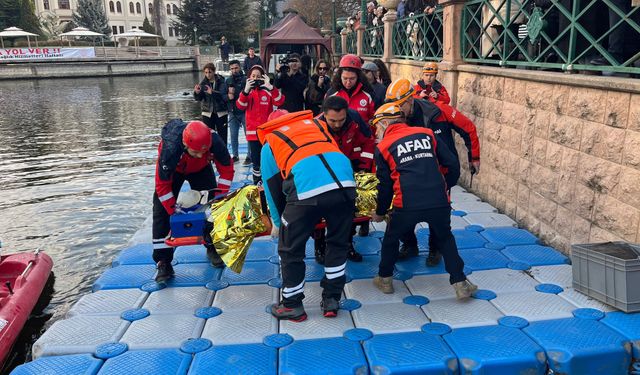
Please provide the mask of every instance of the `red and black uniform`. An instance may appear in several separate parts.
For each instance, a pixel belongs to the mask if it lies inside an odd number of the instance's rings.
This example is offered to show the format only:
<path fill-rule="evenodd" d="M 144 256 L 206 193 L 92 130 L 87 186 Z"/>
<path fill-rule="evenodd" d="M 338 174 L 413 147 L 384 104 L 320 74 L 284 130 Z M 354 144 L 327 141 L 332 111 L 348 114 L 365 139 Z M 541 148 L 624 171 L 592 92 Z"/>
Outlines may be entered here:
<path fill-rule="evenodd" d="M 445 87 L 437 80 L 431 85 L 427 84 L 423 80 L 419 80 L 416 85 L 414 85 L 415 94 L 414 95 L 415 98 L 421 99 L 420 93 L 425 90 L 428 95 L 432 90 L 438 95 L 435 99 L 429 95 L 423 99 L 428 99 L 431 103 L 440 102 L 446 104 L 450 104 L 450 97 Z"/>
<path fill-rule="evenodd" d="M 156 164 L 155 187 L 153 198 L 153 258 L 156 263 L 161 260 L 170 262 L 173 257 L 173 248 L 168 246 L 164 242 L 169 235 L 170 229 L 170 217 L 175 211 L 176 198 L 184 181 L 188 181 L 192 190 L 209 190 L 218 188 L 217 194 L 226 194 L 230 187 L 234 174 L 233 164 L 226 146 L 218 134 L 211 132 L 212 144 L 210 150 L 201 158 L 194 158 L 188 154 L 182 140 L 182 134 L 187 124 L 178 118 L 169 122 L 162 128 L 161 141 L 158 147 L 158 159 Z M 217 183 L 212 165 L 213 160 L 220 175 Z"/>
<path fill-rule="evenodd" d="M 339 147 L 341 152 L 347 156 L 352 164 L 354 171 L 360 171 L 371 172 L 373 167 L 373 154 L 375 146 L 375 140 L 369 126 L 364 122 L 356 111 L 348 108 L 345 123 L 341 129 L 337 131 L 329 127 L 329 131 Z M 323 114 L 317 118 L 323 121 L 326 121 Z"/>
<path fill-rule="evenodd" d="M 236 107 L 245 112 L 246 132 L 245 132 L 253 165 L 252 170 L 254 183 L 261 181 L 260 164 L 260 154 L 262 146 L 258 139 L 256 131 L 258 127 L 267 121 L 268 117 L 274 110 L 274 106 L 277 107 L 282 105 L 285 99 L 284 95 L 275 86 L 271 91 L 259 86 L 259 88 L 253 88 L 247 93 L 242 90 L 236 102 Z"/>
<path fill-rule="evenodd" d="M 363 90 L 363 86 L 360 82 L 351 90 L 347 90 L 343 88 L 338 91 L 331 89 L 327 94 L 327 96 L 337 95 L 345 99 L 348 103 L 350 108 L 356 111 L 365 123 L 368 123 L 375 113 L 375 107 L 374 100 L 371 95 Z"/>
<path fill-rule="evenodd" d="M 379 180 L 376 214 L 385 215 L 393 202 L 393 209 L 382 244 L 381 259 L 379 270 L 379 277 L 391 277 L 398 257 L 400 236 L 415 228 L 416 223 L 425 222 L 429 223 L 430 232 L 435 234 L 436 244 L 444 256 L 446 270 L 450 275 L 450 282 L 453 283 L 465 280 L 463 269 L 464 264 L 458 253 L 454 238 L 450 227 L 450 205 L 446 187 L 456 183 L 460 173 L 459 164 L 454 155 L 445 144 L 439 142 L 430 129 L 411 127 L 405 124 L 392 124 L 387 128 L 383 140 L 376 146 L 375 157 L 377 169 L 376 175 Z M 445 178 L 439 171 L 441 165 L 449 170 Z"/>

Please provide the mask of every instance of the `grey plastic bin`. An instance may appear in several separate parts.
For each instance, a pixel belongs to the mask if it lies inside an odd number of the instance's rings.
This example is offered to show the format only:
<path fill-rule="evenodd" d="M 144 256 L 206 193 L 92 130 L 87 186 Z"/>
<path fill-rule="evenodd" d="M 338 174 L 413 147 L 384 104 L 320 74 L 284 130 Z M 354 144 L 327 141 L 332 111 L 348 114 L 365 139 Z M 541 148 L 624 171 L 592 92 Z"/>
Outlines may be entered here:
<path fill-rule="evenodd" d="M 588 296 L 626 312 L 635 312 L 640 311 L 640 245 L 623 242 L 609 242 L 605 243 L 572 245 L 572 260 L 573 288 Z"/>

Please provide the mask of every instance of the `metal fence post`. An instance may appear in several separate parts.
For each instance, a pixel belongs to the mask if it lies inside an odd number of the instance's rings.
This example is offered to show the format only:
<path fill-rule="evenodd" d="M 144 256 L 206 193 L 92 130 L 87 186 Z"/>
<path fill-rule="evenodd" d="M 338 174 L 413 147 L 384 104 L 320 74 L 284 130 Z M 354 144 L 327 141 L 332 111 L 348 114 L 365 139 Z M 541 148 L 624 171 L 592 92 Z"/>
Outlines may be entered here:
<path fill-rule="evenodd" d="M 363 25 L 361 20 L 361 22 L 357 30 L 357 53 L 356 51 L 357 56 L 363 56 L 364 52 L 363 46 L 364 40 L 365 25 Z"/>

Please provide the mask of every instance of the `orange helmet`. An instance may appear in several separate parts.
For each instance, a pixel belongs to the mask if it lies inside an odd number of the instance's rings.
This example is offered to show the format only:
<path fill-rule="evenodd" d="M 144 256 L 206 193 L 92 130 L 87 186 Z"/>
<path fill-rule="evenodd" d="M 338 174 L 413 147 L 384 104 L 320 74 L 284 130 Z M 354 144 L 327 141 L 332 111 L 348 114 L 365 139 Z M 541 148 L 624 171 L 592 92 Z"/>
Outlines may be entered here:
<path fill-rule="evenodd" d="M 402 104 L 406 100 L 412 96 L 414 92 L 414 89 L 409 80 L 404 78 L 395 80 L 391 83 L 387 89 L 385 97 L 385 102 L 390 103 L 394 103 L 398 105 Z"/>
<path fill-rule="evenodd" d="M 397 103 L 385 103 L 378 108 L 375 113 L 370 123 L 375 126 L 379 121 L 383 119 L 400 118 L 404 117 L 404 112 L 402 111 Z"/>
<path fill-rule="evenodd" d="M 437 63 L 433 62 L 426 62 L 422 69 L 423 74 L 424 73 L 438 73 L 438 67 Z"/>
<path fill-rule="evenodd" d="M 345 54 L 341 59 L 339 63 L 339 68 L 349 68 L 357 70 L 361 70 L 362 66 L 362 60 L 357 56 L 353 54 Z"/>
<path fill-rule="evenodd" d="M 186 127 L 183 132 L 183 143 L 189 148 L 198 152 L 203 152 L 209 150 L 212 144 L 212 133 L 209 127 L 201 121 L 190 121 Z"/>

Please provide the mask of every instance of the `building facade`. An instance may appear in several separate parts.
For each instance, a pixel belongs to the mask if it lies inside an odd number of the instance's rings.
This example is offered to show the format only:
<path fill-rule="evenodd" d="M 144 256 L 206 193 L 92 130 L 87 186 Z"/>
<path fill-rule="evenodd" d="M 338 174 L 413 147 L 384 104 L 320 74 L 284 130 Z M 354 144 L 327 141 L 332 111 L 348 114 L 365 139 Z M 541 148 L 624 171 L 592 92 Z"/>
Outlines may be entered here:
<path fill-rule="evenodd" d="M 141 29 L 145 18 L 148 18 L 153 25 L 155 17 L 154 18 L 153 0 L 101 0 L 103 4 L 112 32 L 112 37 L 117 38 L 117 35 L 133 29 Z M 58 17 L 61 24 L 66 23 L 71 21 L 73 12 L 77 9 L 78 0 L 34 0 L 36 12 L 37 16 L 42 16 L 48 13 L 54 14 Z M 163 5 L 159 31 L 170 46 L 180 44 L 176 31 L 172 25 L 174 21 L 177 21 L 177 12 L 180 6 L 180 0 L 160 0 Z"/>

